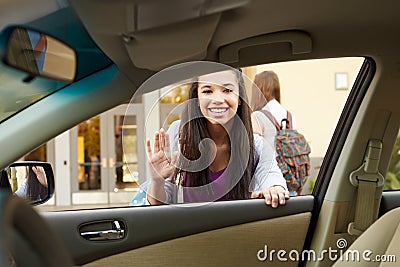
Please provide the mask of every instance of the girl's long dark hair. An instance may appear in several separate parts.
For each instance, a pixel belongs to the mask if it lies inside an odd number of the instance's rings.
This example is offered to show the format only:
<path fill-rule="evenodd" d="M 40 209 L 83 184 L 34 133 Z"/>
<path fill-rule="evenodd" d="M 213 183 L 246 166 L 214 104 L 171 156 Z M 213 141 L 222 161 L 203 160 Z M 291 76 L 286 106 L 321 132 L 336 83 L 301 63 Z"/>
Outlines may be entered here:
<path fill-rule="evenodd" d="M 230 140 L 230 161 L 227 176 L 232 177 L 242 172 L 242 176 L 236 184 L 237 179 L 230 179 L 231 182 L 235 184 L 230 185 L 232 189 L 228 194 L 228 199 L 245 199 L 250 197 L 249 187 L 251 179 L 254 173 L 254 143 L 252 126 L 251 121 L 251 110 L 249 106 L 243 78 L 240 72 L 237 71 L 238 76 L 240 105 L 238 107 L 236 115 L 238 115 L 233 117 L 233 123 L 231 131 L 228 136 L 234 140 Z M 199 148 L 200 141 L 206 138 L 211 138 L 207 126 L 207 120 L 201 112 L 198 102 L 198 82 L 194 82 L 191 86 L 189 93 L 187 104 L 183 113 L 179 140 L 181 152 L 188 160 L 193 161 L 199 159 L 201 155 Z M 208 168 L 195 172 L 186 172 L 185 187 L 195 187 L 205 185 L 211 182 Z M 175 179 L 182 171 L 177 169 L 174 176 Z M 242 156 L 244 151 L 249 151 L 248 158 Z M 182 166 L 179 162 L 178 160 L 178 166 Z M 204 151 L 210 151 L 209 149 Z"/>
<path fill-rule="evenodd" d="M 32 166 L 29 166 L 28 170 L 27 185 L 27 198 L 34 201 L 39 199 L 40 198 L 41 200 L 45 199 L 48 195 L 48 188 L 41 184 L 38 179 L 36 175 L 32 169 Z"/>

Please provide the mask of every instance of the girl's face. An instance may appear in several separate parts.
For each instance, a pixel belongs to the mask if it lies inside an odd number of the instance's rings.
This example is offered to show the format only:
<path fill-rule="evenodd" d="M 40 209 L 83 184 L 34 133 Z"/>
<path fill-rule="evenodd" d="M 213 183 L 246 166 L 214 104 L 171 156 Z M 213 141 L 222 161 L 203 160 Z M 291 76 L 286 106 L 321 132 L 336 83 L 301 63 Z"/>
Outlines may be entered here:
<path fill-rule="evenodd" d="M 200 76 L 198 82 L 198 97 L 200 109 L 202 113 L 211 124 L 220 124 L 224 125 L 232 119 L 236 113 L 240 103 L 239 94 L 239 88 L 237 76 L 235 72 L 230 70 Z"/>

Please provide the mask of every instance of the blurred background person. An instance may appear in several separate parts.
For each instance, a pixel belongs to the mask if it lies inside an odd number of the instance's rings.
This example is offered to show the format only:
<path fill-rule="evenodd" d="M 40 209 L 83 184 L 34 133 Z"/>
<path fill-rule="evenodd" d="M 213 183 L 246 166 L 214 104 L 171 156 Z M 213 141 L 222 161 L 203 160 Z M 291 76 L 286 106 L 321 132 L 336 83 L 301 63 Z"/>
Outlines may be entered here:
<path fill-rule="evenodd" d="M 251 103 L 253 111 L 252 116 L 253 132 L 262 136 L 267 140 L 269 144 L 274 144 L 275 137 L 277 133 L 276 127 L 273 123 L 261 110 L 268 110 L 279 124 L 285 127 L 288 114 L 288 111 L 280 104 L 281 100 L 280 85 L 279 79 L 276 73 L 272 71 L 263 71 L 255 76 L 254 82 L 253 84 L 252 99 Z M 291 128 L 296 130 L 296 119 L 292 114 L 292 123 Z"/>
<path fill-rule="evenodd" d="M 280 85 L 278 77 L 273 71 L 265 71 L 256 75 L 254 80 L 252 96 L 252 103 L 253 111 L 252 116 L 253 132 L 264 137 L 268 144 L 267 145 L 276 149 L 276 159 L 287 184 L 291 196 L 295 196 L 300 195 L 310 173 L 310 159 L 309 155 L 311 151 L 310 147 L 305 137 L 296 130 L 296 121 L 289 111 L 280 104 Z"/>

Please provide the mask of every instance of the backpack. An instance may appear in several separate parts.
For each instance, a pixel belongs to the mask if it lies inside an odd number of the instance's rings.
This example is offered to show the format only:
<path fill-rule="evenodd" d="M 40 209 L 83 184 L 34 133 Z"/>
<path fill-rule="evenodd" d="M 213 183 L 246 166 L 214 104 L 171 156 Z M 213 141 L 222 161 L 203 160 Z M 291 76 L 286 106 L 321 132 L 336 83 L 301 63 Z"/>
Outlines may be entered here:
<path fill-rule="evenodd" d="M 277 130 L 277 134 L 275 138 L 275 143 L 277 155 L 276 159 L 286 181 L 289 190 L 292 195 L 295 191 L 298 195 L 301 193 L 302 187 L 305 183 L 310 173 L 310 160 L 309 155 L 311 151 L 310 147 L 304 136 L 296 130 L 292 129 L 292 117 L 289 111 L 287 113 L 287 119 L 282 120 L 281 124 L 279 124 L 273 115 L 268 110 L 260 110 L 275 126 Z M 286 122 L 286 127 L 283 127 L 283 122 Z"/>

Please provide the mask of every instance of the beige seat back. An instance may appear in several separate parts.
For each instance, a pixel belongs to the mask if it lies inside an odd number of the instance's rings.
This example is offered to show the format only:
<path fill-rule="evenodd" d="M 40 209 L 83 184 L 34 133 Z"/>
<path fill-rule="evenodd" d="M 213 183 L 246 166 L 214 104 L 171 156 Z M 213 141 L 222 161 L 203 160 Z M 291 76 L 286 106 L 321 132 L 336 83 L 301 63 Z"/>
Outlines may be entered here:
<path fill-rule="evenodd" d="M 343 258 L 337 261 L 333 266 L 392 266 L 400 266 L 400 208 L 396 208 L 388 212 L 376 221 L 348 248 L 347 253 L 348 256 L 346 261 L 346 252 L 344 252 Z M 350 255 L 359 255 L 359 260 L 353 260 L 357 258 Z"/>

